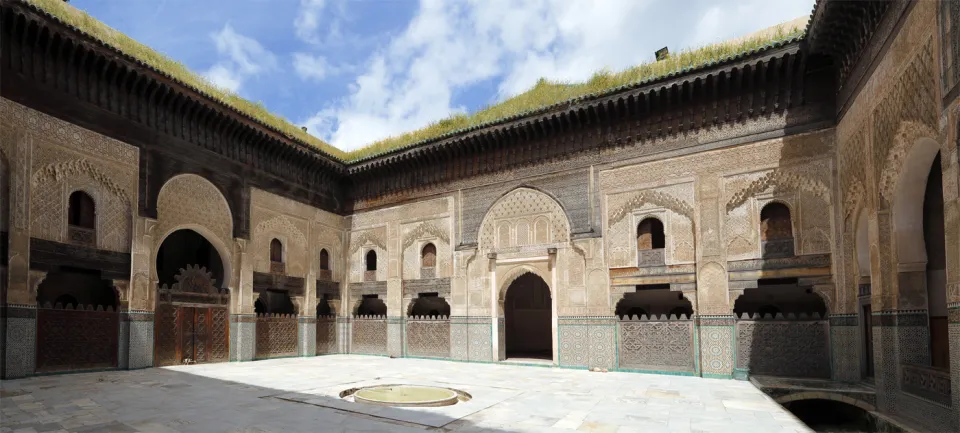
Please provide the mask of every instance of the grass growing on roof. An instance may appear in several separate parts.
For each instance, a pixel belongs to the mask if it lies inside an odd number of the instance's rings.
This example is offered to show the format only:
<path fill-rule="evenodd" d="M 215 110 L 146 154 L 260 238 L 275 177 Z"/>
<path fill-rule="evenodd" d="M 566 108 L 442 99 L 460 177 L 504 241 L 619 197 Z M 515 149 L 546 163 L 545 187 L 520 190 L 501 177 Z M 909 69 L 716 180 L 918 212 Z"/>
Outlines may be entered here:
<path fill-rule="evenodd" d="M 586 96 L 612 91 L 623 86 L 654 80 L 674 73 L 707 65 L 773 44 L 801 37 L 805 31 L 802 26 L 787 30 L 778 26 L 774 32 L 732 42 L 724 42 L 693 49 L 684 50 L 663 60 L 638 65 L 619 72 L 601 71 L 594 74 L 588 81 L 581 83 L 554 82 L 542 78 L 530 90 L 495 104 L 483 108 L 472 114 L 458 114 L 429 125 L 421 129 L 385 139 L 349 153 L 349 159 L 353 161 L 373 156 L 446 135 L 456 131 L 494 122 Z"/>
<path fill-rule="evenodd" d="M 756 36 L 731 42 L 724 42 L 681 51 L 664 60 L 641 64 L 619 72 L 599 71 L 589 80 L 582 83 L 555 82 L 542 79 L 530 90 L 495 104 L 487 106 L 471 114 L 456 114 L 417 130 L 382 140 L 349 152 L 345 152 L 303 131 L 300 127 L 269 111 L 260 102 L 252 102 L 215 85 L 202 76 L 190 70 L 184 65 L 167 57 L 121 33 L 61 0 L 27 0 L 64 22 L 167 75 L 228 106 L 281 132 L 291 138 L 315 147 L 341 161 L 352 162 L 370 158 L 394 150 L 407 147 L 459 131 L 495 122 L 587 96 L 609 92 L 623 86 L 654 80 L 675 73 L 704 66 L 773 44 L 801 37 L 804 31 L 802 26 L 786 30 L 780 26 L 774 32 L 764 32 Z"/>

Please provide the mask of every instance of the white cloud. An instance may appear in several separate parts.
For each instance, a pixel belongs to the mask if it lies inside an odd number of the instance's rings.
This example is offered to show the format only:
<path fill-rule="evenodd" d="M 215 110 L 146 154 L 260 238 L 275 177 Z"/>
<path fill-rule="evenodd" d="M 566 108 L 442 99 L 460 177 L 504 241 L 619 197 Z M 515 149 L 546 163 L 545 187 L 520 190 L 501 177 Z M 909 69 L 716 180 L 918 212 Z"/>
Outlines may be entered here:
<path fill-rule="evenodd" d="M 227 23 L 220 31 L 211 35 L 218 53 L 218 61 L 204 75 L 215 84 L 226 89 L 237 92 L 247 78 L 258 75 L 268 70 L 275 69 L 277 65 L 275 56 L 254 39 L 239 34 Z"/>
<path fill-rule="evenodd" d="M 735 36 L 761 27 L 801 15 L 780 4 L 802 4 L 807 11 L 812 0 L 785 0 L 766 5 L 767 0 L 740 0 L 729 10 L 709 7 L 700 19 L 702 27 L 690 41 L 679 40 L 689 35 L 667 20 L 656 18 L 683 7 L 670 2 L 658 6 L 665 11 L 656 14 L 650 0 L 606 0 L 594 2 L 574 2 L 567 0 L 472 0 L 465 2 L 421 0 L 417 13 L 402 33 L 370 56 L 363 71 L 351 85 L 348 96 L 325 107 L 303 122 L 315 134 L 344 149 L 353 149 L 387 137 L 411 131 L 465 109 L 454 102 L 456 94 L 480 83 L 494 83 L 499 99 L 511 96 L 532 87 L 541 76 L 552 80 L 583 81 L 602 68 L 619 70 L 651 59 L 655 50 L 665 45 L 700 43 L 719 36 Z"/>
<path fill-rule="evenodd" d="M 296 72 L 303 80 L 315 80 L 320 81 L 324 79 L 330 71 L 330 67 L 326 60 L 323 56 L 314 56 L 307 53 L 298 53 L 293 53 L 293 64 Z"/>
<path fill-rule="evenodd" d="M 709 7 L 701 16 L 690 39 L 684 42 L 686 46 L 699 46 L 717 42 L 744 35 L 778 24 L 791 19 L 810 14 L 813 4 L 811 0 L 739 0 L 718 6 Z"/>
<path fill-rule="evenodd" d="M 326 0 L 300 0 L 300 8 L 294 22 L 295 31 L 298 37 L 306 42 L 319 43 L 319 38 L 317 34 L 320 24 L 320 19 L 326 4 Z"/>

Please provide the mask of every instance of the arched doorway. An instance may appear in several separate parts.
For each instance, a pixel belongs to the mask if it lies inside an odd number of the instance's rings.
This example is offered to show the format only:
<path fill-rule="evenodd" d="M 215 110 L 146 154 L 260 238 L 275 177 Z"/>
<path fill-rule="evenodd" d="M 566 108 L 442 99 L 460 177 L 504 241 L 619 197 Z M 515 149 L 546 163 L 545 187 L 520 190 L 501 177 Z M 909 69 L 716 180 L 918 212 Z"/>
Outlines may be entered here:
<path fill-rule="evenodd" d="M 540 277 L 533 273 L 525 273 L 511 283 L 506 292 L 503 305 L 505 324 L 505 352 L 507 360 L 512 358 L 552 360 L 553 356 L 552 337 L 552 303 L 550 290 L 546 282 Z"/>
<path fill-rule="evenodd" d="M 172 233 L 164 239 L 157 252 L 156 261 L 157 277 L 159 281 L 157 303 L 155 331 L 155 366 L 162 366 L 195 363 L 224 362 L 229 359 L 229 337 L 228 308 L 230 296 L 228 289 L 223 288 L 225 279 L 224 264 L 216 248 L 202 235 L 190 229 L 182 229 Z"/>

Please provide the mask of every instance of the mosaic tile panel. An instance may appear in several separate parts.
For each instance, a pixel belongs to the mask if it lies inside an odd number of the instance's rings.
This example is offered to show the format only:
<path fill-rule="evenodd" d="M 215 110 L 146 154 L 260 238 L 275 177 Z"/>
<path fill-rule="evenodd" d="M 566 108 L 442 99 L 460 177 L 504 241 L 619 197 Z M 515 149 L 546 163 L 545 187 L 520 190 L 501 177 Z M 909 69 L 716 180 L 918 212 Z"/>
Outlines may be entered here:
<path fill-rule="evenodd" d="M 471 325 L 462 320 L 451 318 L 450 327 L 450 357 L 454 360 L 465 361 L 469 359 L 469 329 Z"/>
<path fill-rule="evenodd" d="M 710 326 L 699 326 L 698 332 L 701 372 L 704 377 L 731 377 L 734 365 L 734 330 L 732 317 L 724 318 L 710 317 Z M 717 326 L 718 323 L 729 323 L 729 326 Z"/>
<path fill-rule="evenodd" d="M 316 356 L 316 338 L 317 327 L 314 319 L 312 320 L 305 320 L 301 318 L 298 324 L 298 328 L 300 356 Z"/>
<path fill-rule="evenodd" d="M 256 329 L 255 316 L 251 315 L 231 315 L 230 330 L 230 342 L 231 360 L 240 361 L 249 361 L 253 360 L 255 355 L 256 335 Z"/>
<path fill-rule="evenodd" d="M 120 321 L 118 328 L 117 362 L 117 367 L 120 369 L 127 369 L 129 364 L 127 356 L 129 352 L 129 340 L 130 322 L 126 321 Z"/>
<path fill-rule="evenodd" d="M 154 336 L 154 322 L 152 319 L 153 314 L 149 314 L 150 320 L 145 320 L 131 321 L 129 327 L 129 340 L 127 361 L 129 369 L 151 368 L 153 364 Z"/>
<path fill-rule="evenodd" d="M 336 319 L 337 327 L 337 342 L 339 350 L 339 353 L 352 353 L 352 319 L 348 317 L 339 317 Z"/>
<path fill-rule="evenodd" d="M 830 378 L 830 364 L 828 340 L 828 323 L 824 321 L 803 321 L 791 322 L 774 320 L 770 321 L 761 320 L 755 321 L 740 320 L 736 323 L 737 339 L 737 368 L 745 370 L 752 374 L 795 377 Z"/>
<path fill-rule="evenodd" d="M 318 318 L 316 324 L 315 335 L 316 339 L 314 344 L 317 355 L 339 353 L 338 341 L 337 337 L 338 333 L 338 327 L 336 318 Z"/>
<path fill-rule="evenodd" d="M 8 379 L 24 377 L 33 374 L 35 369 L 36 325 L 36 317 L 11 317 L 12 314 L 6 318 L 6 353 L 5 374 Z M 7 306 L 8 312 L 15 308 Z M 35 314 L 35 309 L 30 308 L 25 310 L 30 310 Z"/>
<path fill-rule="evenodd" d="M 498 345 L 498 349 L 497 360 L 506 360 L 506 353 L 505 346 L 506 348 L 505 327 L 505 317 L 497 317 L 497 329 L 498 333 L 497 337 Z M 492 340 L 491 343 L 492 346 Z"/>
<path fill-rule="evenodd" d="M 406 356 L 419 357 L 442 358 L 449 358 L 451 353 L 450 342 L 451 333 L 449 320 L 419 320 L 407 319 L 405 332 L 406 342 Z"/>
<path fill-rule="evenodd" d="M 677 321 L 639 321 L 627 320 L 618 322 L 618 335 L 619 369 L 626 369 L 665 371 L 680 371 L 691 372 L 695 371 L 694 336 L 693 320 Z"/>
<path fill-rule="evenodd" d="M 594 325 L 590 326 L 589 333 L 590 356 L 589 358 L 591 366 L 610 370 L 616 368 L 616 326 L 612 319 L 609 325 Z"/>
<path fill-rule="evenodd" d="M 494 357 L 492 341 L 492 322 L 490 318 L 486 317 L 479 317 L 477 318 L 470 318 L 467 335 L 468 339 L 468 360 L 479 362 L 490 362 L 495 361 Z"/>
<path fill-rule="evenodd" d="M 236 341 L 238 334 L 238 323 L 231 321 L 229 324 L 230 346 L 229 350 L 230 354 L 229 360 L 232 362 L 239 360 L 239 355 L 238 353 L 240 345 Z"/>
<path fill-rule="evenodd" d="M 586 325 L 577 325 L 567 324 L 559 327 L 558 331 L 559 351 L 558 349 L 559 365 L 566 367 L 580 367 L 587 368 L 591 367 L 589 354 L 590 348 L 589 340 L 590 336 L 590 327 Z"/>
<path fill-rule="evenodd" d="M 900 392 L 896 396 L 896 410 L 895 414 L 908 418 L 932 432 L 957 431 L 952 428 L 954 421 L 950 408 L 923 399 L 912 395 Z"/>
<path fill-rule="evenodd" d="M 955 429 L 960 430 L 960 322 L 952 322 L 949 324 L 950 348 L 950 359 L 951 367 L 950 371 L 951 375 L 952 397 L 953 419 Z M 955 308 L 950 312 L 960 312 L 960 308 Z"/>
<path fill-rule="evenodd" d="M 860 328 L 857 326 L 843 326 L 831 325 L 830 330 L 830 340 L 832 360 L 833 378 L 835 380 L 849 382 L 859 381 L 861 375 L 860 352 L 861 343 L 860 338 Z"/>
<path fill-rule="evenodd" d="M 404 330 L 403 319 L 401 318 L 387 318 L 388 330 L 388 336 L 387 343 L 388 341 L 387 355 L 398 357 L 404 356 L 403 337 Z"/>
<path fill-rule="evenodd" d="M 874 339 L 875 383 L 877 391 L 877 406 L 880 411 L 891 413 L 896 413 L 896 401 L 895 397 L 898 392 L 898 382 L 899 358 L 897 346 L 897 331 L 895 326 L 873 326 Z M 875 313 L 874 318 L 878 317 Z"/>
<path fill-rule="evenodd" d="M 351 333 L 352 340 L 350 349 L 351 353 L 373 355 L 387 355 L 388 326 L 386 318 L 376 319 L 369 319 L 353 318 Z"/>

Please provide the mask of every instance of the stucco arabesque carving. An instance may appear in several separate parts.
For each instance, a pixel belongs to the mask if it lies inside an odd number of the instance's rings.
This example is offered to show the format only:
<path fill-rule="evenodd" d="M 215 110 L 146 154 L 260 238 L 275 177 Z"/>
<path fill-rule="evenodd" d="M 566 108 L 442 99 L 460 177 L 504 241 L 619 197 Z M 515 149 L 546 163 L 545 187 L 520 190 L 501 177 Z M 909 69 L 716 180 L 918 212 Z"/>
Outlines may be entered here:
<path fill-rule="evenodd" d="M 257 236 L 265 233 L 276 232 L 287 234 L 296 245 L 303 247 L 307 245 L 306 237 L 299 228 L 297 228 L 285 215 L 279 215 L 268 220 L 260 222 L 257 226 L 254 232 Z M 264 244 L 269 245 L 269 241 L 265 241 Z"/>
<path fill-rule="evenodd" d="M 46 179 L 51 179 L 57 182 L 61 182 L 68 177 L 83 174 L 88 175 L 105 189 L 125 202 L 129 202 L 128 196 L 123 187 L 112 181 L 109 177 L 88 161 L 84 159 L 73 160 L 49 164 L 38 170 L 34 174 L 32 180 L 32 186 L 36 187 Z"/>
<path fill-rule="evenodd" d="M 858 180 L 853 180 L 844 194 L 843 205 L 844 219 L 843 219 L 845 227 L 852 224 L 851 218 L 854 214 L 862 205 L 865 195 L 865 189 L 863 184 Z"/>
<path fill-rule="evenodd" d="M 799 190 L 809 192 L 820 198 L 830 204 L 830 197 L 829 188 L 821 182 L 804 176 L 797 172 L 790 170 L 775 170 L 765 174 L 734 194 L 726 206 L 726 211 L 730 212 L 743 204 L 752 197 L 771 188 L 776 188 L 792 190 Z"/>
<path fill-rule="evenodd" d="M 431 235 L 437 238 L 446 244 L 449 244 L 449 237 L 446 231 L 429 222 L 422 222 L 404 237 L 403 240 L 401 251 L 404 251 L 417 240 L 421 238 L 425 235 Z"/>
<path fill-rule="evenodd" d="M 385 244 L 375 230 L 370 230 L 362 233 L 355 238 L 351 243 L 350 255 L 354 254 L 357 250 L 369 242 L 373 244 L 385 252 L 387 249 Z"/>
<path fill-rule="evenodd" d="M 610 214 L 609 225 L 611 226 L 618 222 L 628 215 L 632 211 L 648 203 L 662 207 L 684 216 L 692 222 L 694 213 L 693 209 L 691 205 L 671 195 L 657 191 L 649 190 L 645 190 L 637 193 Z"/>
<path fill-rule="evenodd" d="M 944 142 L 936 131 L 929 126 L 918 122 L 910 121 L 903 121 L 893 140 L 893 145 L 888 152 L 884 164 L 879 183 L 881 197 L 887 202 L 892 202 L 897 181 L 901 172 L 907 154 L 917 140 L 924 138 L 934 139 L 939 143 Z"/>

